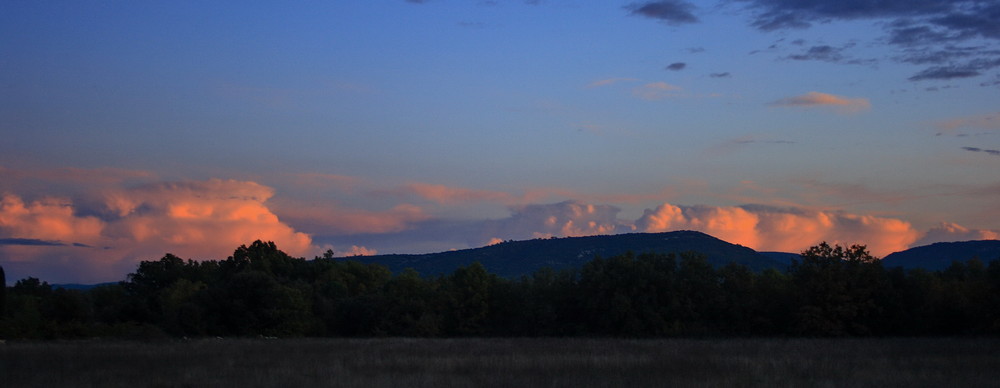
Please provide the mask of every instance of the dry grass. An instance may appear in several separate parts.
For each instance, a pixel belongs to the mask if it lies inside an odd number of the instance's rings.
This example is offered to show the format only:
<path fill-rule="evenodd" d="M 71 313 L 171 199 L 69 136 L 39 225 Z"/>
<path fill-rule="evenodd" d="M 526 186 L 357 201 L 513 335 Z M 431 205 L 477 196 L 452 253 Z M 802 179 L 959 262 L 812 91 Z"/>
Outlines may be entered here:
<path fill-rule="evenodd" d="M 288 340 L 210 339 L 146 343 L 110 341 L 32 342 L 0 344 L 0 383 L 5 387 L 263 387 L 318 386 L 355 387 L 617 387 L 655 386 L 688 387 L 975 387 L 1000 386 L 1000 339 L 685 339 L 641 340 L 596 339 L 390 339 L 300 339 Z"/>

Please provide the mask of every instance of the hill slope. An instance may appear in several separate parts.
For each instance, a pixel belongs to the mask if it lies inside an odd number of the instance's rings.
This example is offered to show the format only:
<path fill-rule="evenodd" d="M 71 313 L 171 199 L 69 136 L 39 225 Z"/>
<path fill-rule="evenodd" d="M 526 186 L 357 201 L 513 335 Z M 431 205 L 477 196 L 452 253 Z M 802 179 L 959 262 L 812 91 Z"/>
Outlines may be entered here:
<path fill-rule="evenodd" d="M 466 266 L 478 261 L 490 272 L 505 277 L 512 278 L 530 274 L 544 267 L 550 267 L 555 269 L 578 268 L 596 256 L 608 257 L 628 252 L 641 253 L 680 253 L 692 251 L 706 255 L 710 263 L 718 267 L 733 262 L 745 265 L 754 270 L 769 268 L 784 269 L 786 264 L 764 256 L 749 248 L 729 243 L 706 234 L 693 231 L 679 231 L 662 233 L 637 233 L 629 234 L 511 241 L 485 247 L 420 255 L 381 255 L 349 258 L 365 263 L 375 263 L 385 265 L 395 273 L 411 267 L 423 275 L 449 274 L 460 266 Z"/>
<path fill-rule="evenodd" d="M 906 269 L 917 268 L 923 268 L 929 270 L 939 270 L 946 269 L 954 261 L 965 261 L 977 257 L 985 263 L 995 260 L 1000 259 L 1000 240 L 980 240 L 976 241 L 954 242 L 945 242 L 917 247 L 887 255 L 882 262 L 883 266 L 887 268 L 900 266 Z"/>

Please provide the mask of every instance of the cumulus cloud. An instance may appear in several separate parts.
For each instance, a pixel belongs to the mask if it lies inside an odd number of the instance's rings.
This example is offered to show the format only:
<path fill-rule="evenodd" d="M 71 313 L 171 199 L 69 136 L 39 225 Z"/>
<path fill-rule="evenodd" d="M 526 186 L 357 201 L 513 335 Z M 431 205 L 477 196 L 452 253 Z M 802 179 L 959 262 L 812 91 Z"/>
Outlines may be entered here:
<path fill-rule="evenodd" d="M 264 203 L 274 194 L 272 189 L 254 182 L 212 179 L 212 180 L 148 184 L 128 189 L 108 189 L 104 191 L 102 209 L 86 209 L 82 203 L 63 198 L 44 198 L 28 201 L 14 194 L 6 194 L 0 202 L 0 238 L 50 241 L 60 244 L 55 247 L 20 245 L 1 245 L 0 253 L 8 259 L 36 269 L 62 267 L 87 268 L 89 272 L 76 274 L 78 280 L 105 281 L 119 279 L 139 261 L 155 259 L 168 252 L 187 258 L 224 258 L 237 246 L 259 239 L 273 241 L 282 249 L 293 255 L 304 256 L 315 250 L 309 235 L 299 232 L 280 220 Z"/>
<path fill-rule="evenodd" d="M 780 99 L 769 104 L 769 105 L 779 107 L 803 107 L 807 108 L 814 107 L 831 106 L 839 108 L 840 111 L 846 113 L 856 112 L 870 109 L 870 101 L 866 98 L 852 98 L 823 93 L 813 91 L 803 95 L 796 96 Z"/>
<path fill-rule="evenodd" d="M 662 1 L 654 1 L 642 3 L 633 3 L 626 7 L 632 14 L 660 20 L 670 24 L 686 24 L 699 22 L 692 12 L 695 6 L 687 2 L 678 0 L 664 0 Z"/>
<path fill-rule="evenodd" d="M 50 241 L 64 243 L 97 244 L 101 242 L 103 233 L 106 226 L 105 222 L 93 216 L 80 217 L 75 214 L 72 203 L 68 199 L 48 198 L 27 202 L 18 196 L 7 194 L 0 201 L 0 231 L 4 237 Z"/>
<path fill-rule="evenodd" d="M 491 242 L 493 238 L 516 239 L 595 235 L 619 233 L 623 231 L 632 230 L 630 226 L 617 218 L 620 209 L 610 205 L 597 205 L 584 203 L 577 201 L 566 201 L 553 204 L 534 204 L 511 207 L 512 215 L 508 218 L 489 222 L 485 229 L 484 236 L 489 236 Z"/>
<path fill-rule="evenodd" d="M 796 209 L 785 209 L 760 206 L 719 207 L 707 206 L 678 206 L 666 203 L 654 209 L 647 209 L 636 223 L 637 230 L 647 232 L 661 232 L 679 230 L 697 230 L 730 242 L 747 246 L 756 250 L 769 251 L 799 252 L 822 241 L 844 244 L 866 244 L 872 253 L 879 256 L 908 248 L 919 235 L 908 222 L 896 219 L 837 212 Z"/>
<path fill-rule="evenodd" d="M 682 90 L 680 87 L 662 82 L 652 82 L 633 89 L 633 95 L 638 98 L 649 101 L 658 100 L 671 96 L 674 92 Z"/>
<path fill-rule="evenodd" d="M 984 229 L 970 229 L 957 224 L 944 222 L 929 230 L 917 241 L 912 246 L 920 246 L 927 245 L 939 242 L 963 241 L 982 240 L 995 240 L 1000 239 L 1000 231 Z"/>

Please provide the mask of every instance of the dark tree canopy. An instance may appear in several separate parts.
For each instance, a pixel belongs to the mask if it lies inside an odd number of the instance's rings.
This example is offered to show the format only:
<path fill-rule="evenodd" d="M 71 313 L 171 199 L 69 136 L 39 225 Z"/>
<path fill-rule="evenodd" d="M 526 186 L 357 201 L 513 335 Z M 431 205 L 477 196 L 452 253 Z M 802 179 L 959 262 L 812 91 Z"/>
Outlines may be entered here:
<path fill-rule="evenodd" d="M 20 279 L 0 294 L 6 309 L 0 311 L 0 338 L 53 338 L 199 336 L 289 337 L 306 336 L 599 336 L 604 337 L 745 336 L 1000 335 L 1000 262 L 961 261 L 942 271 L 887 269 L 861 245 L 842 246 L 823 243 L 805 250 L 785 272 L 774 268 L 756 271 L 737 263 L 715 268 L 700 254 L 626 253 L 605 258 L 596 257 L 578 269 L 554 270 L 545 268 L 517 279 L 501 278 L 475 263 L 442 276 L 422 276 L 412 269 L 393 274 L 384 266 L 348 260 L 332 260 L 332 252 L 310 259 L 290 257 L 272 242 L 257 241 L 239 247 L 226 260 L 189 261 L 168 253 L 158 260 L 144 261 L 121 283 L 101 285 L 85 291 L 61 289 L 35 278 Z"/>

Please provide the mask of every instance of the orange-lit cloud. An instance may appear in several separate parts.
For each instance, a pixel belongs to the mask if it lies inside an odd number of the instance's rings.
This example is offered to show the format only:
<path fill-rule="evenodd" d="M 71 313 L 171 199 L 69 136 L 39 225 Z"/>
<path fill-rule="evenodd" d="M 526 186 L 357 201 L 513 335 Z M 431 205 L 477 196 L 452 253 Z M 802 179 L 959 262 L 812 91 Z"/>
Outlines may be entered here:
<path fill-rule="evenodd" d="M 353 256 L 370 256 L 378 254 L 377 250 L 368 248 L 361 246 L 352 245 L 348 251 L 343 255 L 348 257 Z"/>
<path fill-rule="evenodd" d="M 865 244 L 873 254 L 881 256 L 910 247 L 920 236 L 908 222 L 895 219 L 838 212 L 775 208 L 759 206 L 727 207 L 698 206 L 684 207 L 665 203 L 654 209 L 647 209 L 644 214 L 636 223 L 637 230 L 648 232 L 658 232 L 678 230 L 697 230 L 730 242 L 747 246 L 756 250 L 771 251 L 799 252 L 822 241 L 844 244 Z"/>
<path fill-rule="evenodd" d="M 83 244 L 96 244 L 102 242 L 102 234 L 106 226 L 105 222 L 93 216 L 78 216 L 74 214 L 73 205 L 66 199 L 46 198 L 27 203 L 17 196 L 9 194 L 4 196 L 0 202 L 0 236 L 51 241 L 65 241 Z"/>
<path fill-rule="evenodd" d="M 659 100 L 674 95 L 673 92 L 683 90 L 680 87 L 662 82 L 653 82 L 634 88 L 632 92 L 635 97 L 650 101 Z"/>
<path fill-rule="evenodd" d="M 282 221 L 264 204 L 274 194 L 272 189 L 254 182 L 212 179 L 207 181 L 153 184 L 109 195 L 108 205 L 114 209 L 120 218 L 111 222 L 107 233 L 110 237 L 175 250 L 174 254 L 204 257 L 211 252 L 226 252 L 235 247 L 258 239 L 274 241 L 280 248 L 293 255 L 305 255 L 312 252 L 311 238 L 307 235 L 296 231 Z"/>
<path fill-rule="evenodd" d="M 779 107 L 805 107 L 803 108 L 830 106 L 835 107 L 843 113 L 851 113 L 869 110 L 872 106 L 867 98 L 852 98 L 823 93 L 813 91 L 802 95 L 790 97 L 778 100 L 768 105 Z"/>
<path fill-rule="evenodd" d="M 214 179 L 205 181 L 150 184 L 128 189 L 105 189 L 103 209 L 87 209 L 67 199 L 47 198 L 28 202 L 16 195 L 6 194 L 0 202 L 0 238 L 26 239 L 51 242 L 59 246 L 32 246 L 2 245 L 0 251 L 7 260 L 36 263 L 40 266 L 102 267 L 104 272 L 77 274 L 79 279 L 90 279 L 113 270 L 132 270 L 138 260 L 154 260 L 168 252 L 187 258 L 206 258 L 223 259 L 238 246 L 258 239 L 273 241 L 283 250 L 294 256 L 307 256 L 316 250 L 309 235 L 297 231 L 282 221 L 267 207 L 266 202 L 273 194 L 273 189 L 253 182 Z M 118 280 L 113 278 L 94 278 L 99 281 Z"/>

